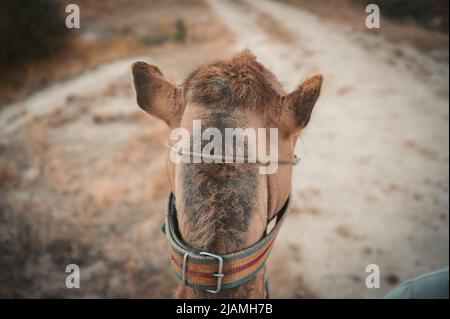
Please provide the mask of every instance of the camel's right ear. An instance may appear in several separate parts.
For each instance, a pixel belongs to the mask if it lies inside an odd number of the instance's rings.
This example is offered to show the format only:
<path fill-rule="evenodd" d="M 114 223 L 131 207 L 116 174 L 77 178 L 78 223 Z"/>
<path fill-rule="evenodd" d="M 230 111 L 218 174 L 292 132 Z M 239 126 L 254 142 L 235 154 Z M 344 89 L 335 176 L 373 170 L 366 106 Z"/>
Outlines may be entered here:
<path fill-rule="evenodd" d="M 283 97 L 282 102 L 282 112 L 281 110 L 279 128 L 284 130 L 289 133 L 293 133 L 298 132 L 306 126 L 310 119 L 313 108 L 319 96 L 323 80 L 323 75 L 315 75 L 305 81 L 294 91 L 286 96 Z"/>
<path fill-rule="evenodd" d="M 185 106 L 182 89 L 173 85 L 168 81 L 165 78 L 161 71 L 156 66 L 148 64 L 144 62 L 137 62 L 132 65 L 132 69 L 138 105 L 146 112 L 156 117 L 165 121 L 171 127 L 176 125 L 176 123 L 180 121 Z"/>

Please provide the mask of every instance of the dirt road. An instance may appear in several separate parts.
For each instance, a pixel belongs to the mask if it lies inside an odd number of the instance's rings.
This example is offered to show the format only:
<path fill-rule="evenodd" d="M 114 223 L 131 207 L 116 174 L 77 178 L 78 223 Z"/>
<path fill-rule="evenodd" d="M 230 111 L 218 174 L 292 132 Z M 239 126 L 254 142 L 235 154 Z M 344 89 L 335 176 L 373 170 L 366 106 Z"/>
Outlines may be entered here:
<path fill-rule="evenodd" d="M 290 263 L 289 271 L 302 278 L 309 290 L 319 297 L 380 297 L 398 281 L 448 264 L 448 96 L 445 89 L 448 85 L 448 65 L 439 65 L 424 57 L 411 55 L 408 59 L 395 57 L 389 44 L 368 35 L 338 29 L 307 13 L 275 2 L 261 1 L 252 9 L 250 1 L 233 4 L 228 2 L 210 1 L 217 13 L 228 27 L 240 36 L 236 48 L 248 47 L 290 88 L 298 84 L 300 79 L 311 72 L 321 72 L 325 78 L 322 97 L 316 107 L 314 116 L 297 149 L 303 160 L 295 170 L 294 193 L 299 210 L 299 215 L 292 215 L 277 245 L 288 248 L 283 260 Z M 380 265 L 382 278 L 381 289 L 365 289 L 365 266 L 372 263 Z M 412 66 L 419 59 L 430 75 L 425 78 L 419 77 Z M 271 264 L 277 274 L 278 262 Z"/>
<path fill-rule="evenodd" d="M 186 48 L 175 53 L 155 55 L 146 60 L 159 65 L 173 80 L 180 80 L 194 66 L 248 47 L 290 90 L 311 73 L 322 73 L 325 78 L 323 92 L 310 123 L 296 150 L 303 159 L 294 172 L 293 205 L 289 221 L 284 225 L 269 262 L 272 297 L 296 298 L 300 297 L 339 298 L 381 297 L 401 280 L 447 265 L 449 260 L 448 163 L 449 128 L 448 89 L 448 64 L 441 64 L 407 47 L 391 44 L 371 34 L 329 24 L 305 11 L 273 1 L 208 1 L 217 20 L 232 34 L 234 42 L 220 40 Z M 32 287 L 23 287 L 20 293 L 4 287 L 3 295 L 14 293 L 25 296 L 169 297 L 175 283 L 168 270 L 164 240 L 158 230 L 162 219 L 167 188 L 163 166 L 156 155 L 163 150 L 161 141 L 167 132 L 162 124 L 148 118 L 136 108 L 127 63 L 119 62 L 111 69 L 82 77 L 44 91 L 13 107 L 7 107 L 0 115 L 4 161 L 22 159 L 27 165 L 15 165 L 17 185 L 6 191 L 1 201 L 5 214 L 1 243 L 22 239 L 24 248 L 34 252 L 21 256 L 28 261 L 10 272 L 10 286 L 25 278 L 32 277 Z M 61 263 L 73 262 L 74 257 L 86 267 L 85 291 L 69 292 L 57 282 L 66 274 L 58 273 Z M 367 289 L 365 285 L 365 269 L 367 264 L 377 264 L 381 270 L 381 289 Z M 39 119 L 33 120 L 37 102 L 47 107 L 39 107 Z M 21 228 L 31 229 L 25 239 L 21 238 Z M 92 90 L 95 80 L 102 82 L 96 90 Z M 23 145 L 23 150 L 17 150 L 13 145 Z M 8 253 L 15 257 L 16 248 Z"/>

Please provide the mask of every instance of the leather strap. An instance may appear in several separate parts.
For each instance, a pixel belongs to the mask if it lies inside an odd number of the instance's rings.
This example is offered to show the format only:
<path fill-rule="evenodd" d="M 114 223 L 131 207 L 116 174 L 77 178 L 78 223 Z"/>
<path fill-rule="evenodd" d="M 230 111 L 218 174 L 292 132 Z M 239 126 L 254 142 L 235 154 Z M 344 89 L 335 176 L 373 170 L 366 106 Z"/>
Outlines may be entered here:
<path fill-rule="evenodd" d="M 194 248 L 187 245 L 181 240 L 179 235 L 174 195 L 170 192 L 168 203 L 168 211 L 165 224 L 164 229 L 171 251 L 171 259 L 172 267 L 177 278 L 184 282 L 184 284 L 190 287 L 216 293 L 223 289 L 229 289 L 240 285 L 248 281 L 256 275 L 263 267 L 269 255 L 276 237 L 286 216 L 290 201 L 290 196 L 280 211 L 275 215 L 276 223 L 274 226 L 263 238 L 253 245 L 243 250 L 234 253 L 223 255 L 217 255 Z"/>

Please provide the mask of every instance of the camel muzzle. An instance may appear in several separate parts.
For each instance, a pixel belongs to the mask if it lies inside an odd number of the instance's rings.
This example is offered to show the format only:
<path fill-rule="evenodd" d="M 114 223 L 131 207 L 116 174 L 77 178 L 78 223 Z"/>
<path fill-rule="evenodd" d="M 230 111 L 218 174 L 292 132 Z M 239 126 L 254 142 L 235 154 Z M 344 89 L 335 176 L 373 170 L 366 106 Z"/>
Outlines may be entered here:
<path fill-rule="evenodd" d="M 280 211 L 269 221 L 268 225 L 274 225 L 271 229 L 268 226 L 265 236 L 256 243 L 249 247 L 231 254 L 219 255 L 197 249 L 197 248 L 186 245 L 180 238 L 178 227 L 177 214 L 174 194 L 170 192 L 168 202 L 168 210 L 163 230 L 167 238 L 171 251 L 171 264 L 177 278 L 187 286 L 196 289 L 200 289 L 210 293 L 218 293 L 222 290 L 236 287 L 247 282 L 255 276 L 263 267 L 269 255 L 277 235 L 286 216 L 290 202 L 290 196 L 286 201 Z"/>

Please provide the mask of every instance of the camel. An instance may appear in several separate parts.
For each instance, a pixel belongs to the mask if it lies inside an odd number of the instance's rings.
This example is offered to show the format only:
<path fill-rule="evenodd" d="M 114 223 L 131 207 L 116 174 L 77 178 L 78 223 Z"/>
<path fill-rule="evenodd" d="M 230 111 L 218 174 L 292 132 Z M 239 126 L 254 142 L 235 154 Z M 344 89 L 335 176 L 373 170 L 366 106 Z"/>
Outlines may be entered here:
<path fill-rule="evenodd" d="M 280 165 L 274 174 L 259 174 L 256 165 L 249 163 L 174 163 L 169 156 L 172 150 L 166 151 L 166 167 L 171 191 L 165 229 L 171 249 L 171 259 L 175 274 L 182 281 L 175 296 L 180 298 L 267 298 L 265 263 L 276 235 L 268 229 L 269 222 L 275 219 L 284 219 L 290 197 L 293 167 L 289 165 Z M 132 70 L 138 105 L 142 110 L 166 123 L 171 130 L 181 127 L 191 131 L 193 121 L 200 119 L 209 126 L 223 130 L 227 127 L 260 128 L 278 128 L 278 157 L 292 159 L 297 139 L 310 120 L 313 108 L 319 96 L 323 79 L 322 75 L 311 76 L 290 93 L 286 93 L 273 73 L 264 67 L 250 51 L 245 50 L 230 58 L 201 66 L 192 72 L 179 87 L 170 83 L 157 66 L 138 61 L 132 65 Z"/>

